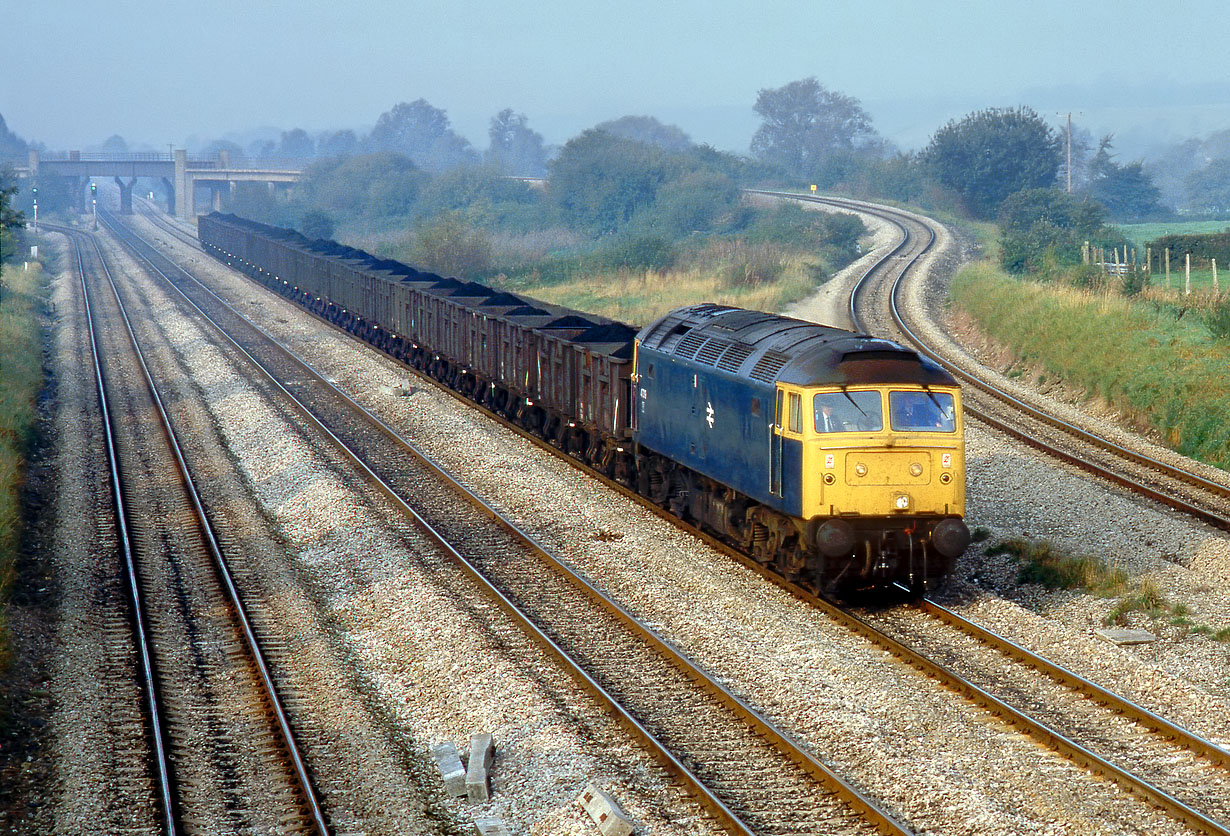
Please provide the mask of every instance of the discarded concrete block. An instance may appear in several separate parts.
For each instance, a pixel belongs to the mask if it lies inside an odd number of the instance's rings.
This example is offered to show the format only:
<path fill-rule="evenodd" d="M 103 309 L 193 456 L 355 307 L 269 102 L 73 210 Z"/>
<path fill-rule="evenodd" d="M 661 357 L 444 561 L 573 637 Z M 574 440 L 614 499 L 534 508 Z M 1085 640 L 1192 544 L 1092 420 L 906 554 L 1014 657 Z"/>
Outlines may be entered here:
<path fill-rule="evenodd" d="M 1096 630 L 1095 633 L 1101 638 L 1118 645 L 1142 644 L 1156 641 L 1158 637 L 1144 630 L 1136 629 L 1109 628 Z"/>
<path fill-rule="evenodd" d="M 474 823 L 475 832 L 477 836 L 512 836 L 512 831 L 506 826 L 502 820 L 498 818 L 489 817 L 487 818 L 477 818 Z"/>
<path fill-rule="evenodd" d="M 431 752 L 441 773 L 446 791 L 450 796 L 459 797 L 467 795 L 466 774 L 453 742 L 445 742 L 432 748 Z"/>
<path fill-rule="evenodd" d="M 381 394 L 388 396 L 399 397 L 405 397 L 414 394 L 415 389 L 409 384 L 399 384 L 395 385 L 383 385 L 379 386 Z"/>
<path fill-rule="evenodd" d="M 493 740 L 491 734 L 474 734 L 471 738 L 467 771 L 465 777 L 465 785 L 468 796 L 471 801 L 485 801 L 489 799 L 489 778 L 488 771 L 493 759 Z"/>
<path fill-rule="evenodd" d="M 590 783 L 578 798 L 578 803 L 594 820 L 603 836 L 629 836 L 635 828 L 635 824 L 609 795 Z"/>

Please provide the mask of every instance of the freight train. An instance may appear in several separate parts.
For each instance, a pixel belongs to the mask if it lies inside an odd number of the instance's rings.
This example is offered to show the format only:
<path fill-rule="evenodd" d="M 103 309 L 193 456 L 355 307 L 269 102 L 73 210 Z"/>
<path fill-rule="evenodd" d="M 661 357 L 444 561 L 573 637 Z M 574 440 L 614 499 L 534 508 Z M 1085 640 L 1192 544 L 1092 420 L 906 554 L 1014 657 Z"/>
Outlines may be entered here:
<path fill-rule="evenodd" d="M 784 577 L 818 591 L 838 595 L 897 583 L 919 593 L 945 577 L 970 542 L 964 516 L 965 482 L 961 393 L 955 380 L 936 364 L 895 342 L 771 314 L 708 303 L 677 309 L 641 329 L 476 283 L 432 274 L 343 245 L 215 212 L 197 220 L 204 251 L 711 534 Z"/>

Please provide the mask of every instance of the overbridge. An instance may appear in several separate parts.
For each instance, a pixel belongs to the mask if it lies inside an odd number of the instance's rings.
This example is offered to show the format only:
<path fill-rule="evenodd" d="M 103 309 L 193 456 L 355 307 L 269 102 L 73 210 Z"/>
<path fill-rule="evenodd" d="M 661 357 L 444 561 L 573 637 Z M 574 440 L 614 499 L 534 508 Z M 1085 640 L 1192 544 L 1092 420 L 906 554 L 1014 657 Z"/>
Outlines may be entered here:
<path fill-rule="evenodd" d="M 84 153 L 77 151 L 46 154 L 30 150 L 27 166 L 14 167 L 18 176 L 36 179 L 42 174 L 51 174 L 70 179 L 76 207 L 85 212 L 85 188 L 91 178 L 112 177 L 120 190 L 120 213 L 132 214 L 132 190 L 137 178 L 162 179 L 168 194 L 167 211 L 183 218 L 191 218 L 195 212 L 198 186 L 210 190 L 212 207 L 220 209 L 222 196 L 237 182 L 264 182 L 273 187 L 298 181 L 302 175 L 302 164 L 249 161 L 232 164 L 229 153 L 223 149 L 214 159 L 189 158 L 186 150 L 180 149 L 169 153 Z"/>

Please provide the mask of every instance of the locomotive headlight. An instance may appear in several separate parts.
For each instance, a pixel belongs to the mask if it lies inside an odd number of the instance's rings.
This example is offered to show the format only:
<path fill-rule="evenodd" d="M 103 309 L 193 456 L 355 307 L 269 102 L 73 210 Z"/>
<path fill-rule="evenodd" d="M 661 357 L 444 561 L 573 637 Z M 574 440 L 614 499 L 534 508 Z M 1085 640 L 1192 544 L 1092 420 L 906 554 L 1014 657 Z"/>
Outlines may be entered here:
<path fill-rule="evenodd" d="M 861 477 L 866 476 L 868 470 L 866 465 L 862 463 L 856 464 L 854 469 L 857 476 Z"/>
<path fill-rule="evenodd" d="M 917 477 L 921 476 L 923 472 L 923 467 L 921 464 L 916 462 L 911 464 L 909 470 L 912 476 Z"/>
<path fill-rule="evenodd" d="M 895 499 L 895 503 L 894 503 L 896 510 L 905 511 L 910 509 L 910 499 L 909 495 L 898 495 Z"/>

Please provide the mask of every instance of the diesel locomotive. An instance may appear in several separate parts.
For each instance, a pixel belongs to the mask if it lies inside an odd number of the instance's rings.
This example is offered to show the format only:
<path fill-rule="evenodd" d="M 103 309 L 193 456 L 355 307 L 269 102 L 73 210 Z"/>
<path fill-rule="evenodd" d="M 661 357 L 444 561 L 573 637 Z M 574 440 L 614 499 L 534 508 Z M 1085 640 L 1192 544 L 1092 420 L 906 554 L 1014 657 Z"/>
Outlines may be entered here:
<path fill-rule="evenodd" d="M 309 240 L 294 232 L 214 212 L 197 220 L 204 251 L 591 466 L 789 579 L 819 591 L 838 594 L 896 583 L 920 592 L 947 575 L 970 541 L 964 515 L 965 472 L 961 393 L 955 379 L 934 363 L 898 343 L 790 318 L 710 303 L 678 309 L 641 329 L 482 285 L 428 273 L 330 241 Z"/>

